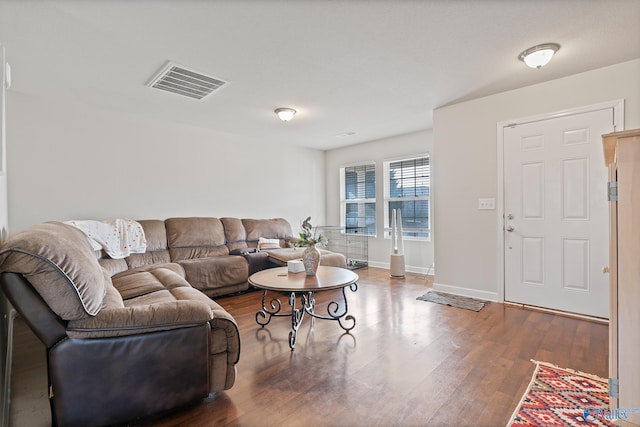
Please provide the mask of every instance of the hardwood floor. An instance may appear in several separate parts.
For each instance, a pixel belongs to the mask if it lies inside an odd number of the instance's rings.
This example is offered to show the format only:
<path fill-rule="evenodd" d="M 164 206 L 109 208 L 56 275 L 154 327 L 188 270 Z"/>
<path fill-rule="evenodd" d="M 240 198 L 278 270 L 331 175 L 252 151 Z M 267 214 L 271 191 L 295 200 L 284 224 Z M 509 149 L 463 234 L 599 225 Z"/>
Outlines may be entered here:
<path fill-rule="evenodd" d="M 505 426 L 530 380 L 534 367 L 531 358 L 607 377 L 607 325 L 492 303 L 479 313 L 416 300 L 431 287 L 428 276 L 409 274 L 405 279 L 391 279 L 384 269 L 367 268 L 356 271 L 360 276 L 358 292 L 347 292 L 350 313 L 356 317 L 357 324 L 350 334 L 344 334 L 335 322 L 305 318 L 299 331 L 295 352 L 288 347 L 289 318 L 276 318 L 263 329 L 255 323 L 255 314 L 261 304 L 261 291 L 215 299 L 237 319 L 241 334 L 241 353 L 235 387 L 187 408 L 140 421 L 137 426 L 486 426 Z M 33 351 L 33 346 L 24 348 L 23 344 L 34 339 L 26 329 L 16 333 L 13 392 L 20 388 L 14 381 L 47 381 L 43 378 L 26 378 L 18 372 L 31 371 L 18 366 L 29 358 L 16 353 Z M 321 307 L 335 294 L 331 291 L 316 295 L 317 305 Z M 13 417 L 11 425 L 42 425 Z"/>

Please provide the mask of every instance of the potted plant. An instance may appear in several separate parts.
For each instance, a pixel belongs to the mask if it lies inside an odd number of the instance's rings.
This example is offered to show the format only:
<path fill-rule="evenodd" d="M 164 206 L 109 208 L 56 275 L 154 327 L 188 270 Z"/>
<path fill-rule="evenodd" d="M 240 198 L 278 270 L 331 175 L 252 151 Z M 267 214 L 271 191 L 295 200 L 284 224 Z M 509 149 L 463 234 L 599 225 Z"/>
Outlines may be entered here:
<path fill-rule="evenodd" d="M 296 245 L 306 247 L 305 251 L 303 253 L 302 258 L 307 276 L 313 276 L 316 274 L 320 260 L 320 253 L 316 246 L 318 244 L 325 244 L 326 240 L 322 234 L 318 234 L 310 222 L 312 217 L 308 217 L 302 224 L 302 230 L 299 234 L 299 240 Z"/>

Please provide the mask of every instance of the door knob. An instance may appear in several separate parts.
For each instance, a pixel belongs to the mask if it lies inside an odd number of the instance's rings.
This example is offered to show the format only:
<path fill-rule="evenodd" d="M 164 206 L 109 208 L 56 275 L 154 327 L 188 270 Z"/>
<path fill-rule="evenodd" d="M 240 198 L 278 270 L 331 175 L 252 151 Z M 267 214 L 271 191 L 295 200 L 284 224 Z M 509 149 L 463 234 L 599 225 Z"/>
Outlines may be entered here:
<path fill-rule="evenodd" d="M 510 226 L 509 225 L 506 229 L 507 232 L 512 232 L 514 231 L 514 227 Z"/>

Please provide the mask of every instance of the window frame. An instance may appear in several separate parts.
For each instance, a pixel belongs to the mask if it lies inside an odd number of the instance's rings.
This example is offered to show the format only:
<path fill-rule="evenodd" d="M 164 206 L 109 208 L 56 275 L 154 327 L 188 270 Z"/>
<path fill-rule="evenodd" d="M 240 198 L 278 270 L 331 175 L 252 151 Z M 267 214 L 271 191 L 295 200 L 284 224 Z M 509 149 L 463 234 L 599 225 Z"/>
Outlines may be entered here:
<path fill-rule="evenodd" d="M 421 154 L 410 155 L 389 159 L 383 160 L 383 176 L 384 206 L 384 239 L 391 239 L 391 227 L 389 226 L 391 214 L 389 207 L 390 202 L 419 201 L 427 201 L 428 211 L 427 209 L 428 221 L 428 228 L 419 228 L 407 230 L 403 228 L 403 240 L 427 241 L 431 241 L 432 232 L 431 221 L 432 223 L 431 182 L 431 157 L 430 153 L 426 152 Z M 415 196 L 411 197 L 391 197 L 390 180 L 390 173 L 391 163 L 416 160 L 426 158 L 428 162 L 428 174 L 429 180 L 428 189 L 428 195 Z M 424 237 L 416 236 L 410 236 L 406 233 L 423 233 L 428 234 Z"/>
<path fill-rule="evenodd" d="M 377 165 L 375 161 L 368 161 L 340 166 L 340 224 L 343 229 L 342 234 L 356 234 L 369 237 L 377 237 L 378 218 L 377 209 L 378 199 L 377 194 L 378 190 L 377 185 Z M 374 197 L 370 198 L 359 198 L 347 199 L 346 190 L 346 175 L 347 169 L 361 167 L 365 168 L 368 166 L 373 166 L 374 186 Z M 353 233 L 348 233 L 346 221 L 347 204 L 352 204 L 357 203 L 364 211 L 366 204 L 373 204 L 375 217 L 374 216 L 373 234 L 366 232 L 367 226 L 357 228 L 366 228 L 364 233 L 357 232 Z"/>

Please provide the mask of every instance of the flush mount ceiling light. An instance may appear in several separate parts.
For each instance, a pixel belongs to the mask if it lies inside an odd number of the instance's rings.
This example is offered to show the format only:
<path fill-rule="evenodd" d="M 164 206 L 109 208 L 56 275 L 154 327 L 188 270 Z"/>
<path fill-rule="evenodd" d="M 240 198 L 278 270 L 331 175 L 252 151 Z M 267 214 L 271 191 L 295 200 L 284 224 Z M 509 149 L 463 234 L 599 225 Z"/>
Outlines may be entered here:
<path fill-rule="evenodd" d="M 518 58 L 524 62 L 529 67 L 538 69 L 547 64 L 559 49 L 561 45 L 554 43 L 547 43 L 532 47 L 519 54 Z"/>
<path fill-rule="evenodd" d="M 296 114 L 296 110 L 295 110 L 291 108 L 277 108 L 277 109 L 273 111 L 276 113 L 281 120 L 286 122 L 292 119 L 295 114 Z"/>

